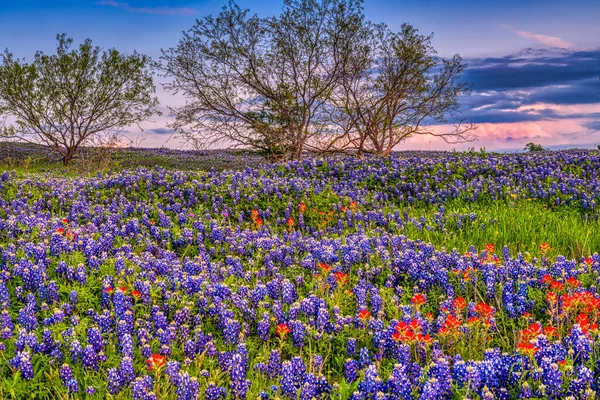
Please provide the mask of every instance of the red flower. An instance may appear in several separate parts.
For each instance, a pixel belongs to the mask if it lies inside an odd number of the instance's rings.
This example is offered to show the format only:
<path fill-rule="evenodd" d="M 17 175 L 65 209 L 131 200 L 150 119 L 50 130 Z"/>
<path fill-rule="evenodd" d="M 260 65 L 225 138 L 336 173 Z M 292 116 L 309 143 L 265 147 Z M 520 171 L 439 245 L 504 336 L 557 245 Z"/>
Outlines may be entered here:
<path fill-rule="evenodd" d="M 463 297 L 458 297 L 454 300 L 453 305 L 457 310 L 460 310 L 466 307 L 468 305 Z"/>
<path fill-rule="evenodd" d="M 259 228 L 263 225 L 263 221 L 262 219 L 257 217 L 254 221 L 257 228 Z"/>
<path fill-rule="evenodd" d="M 256 221 L 254 220 L 258 219 L 259 213 L 260 212 L 256 209 L 253 209 L 250 216 L 253 221 Z"/>
<path fill-rule="evenodd" d="M 295 224 L 295 219 L 293 217 L 289 217 L 287 220 L 287 224 L 289 228 L 292 228 Z"/>
<path fill-rule="evenodd" d="M 357 207 L 357 203 L 355 201 L 351 201 L 353 202 L 350 202 L 349 206 L 350 210 L 355 210 Z"/>
<path fill-rule="evenodd" d="M 165 366 L 164 365 L 166 361 L 166 357 L 162 355 L 158 354 L 154 354 L 150 357 L 146 361 L 148 365 L 148 370 L 151 370 L 159 368 L 163 366 Z"/>
<path fill-rule="evenodd" d="M 553 290 L 561 291 L 563 289 L 564 285 L 562 282 L 558 281 L 554 281 L 550 284 L 550 288 Z"/>
<path fill-rule="evenodd" d="M 299 205 L 299 211 L 300 213 L 304 213 L 306 209 L 306 206 L 304 202 L 301 202 Z"/>
<path fill-rule="evenodd" d="M 589 316 L 586 314 L 582 313 L 578 315 L 576 319 L 576 323 L 580 326 L 583 333 L 586 333 L 590 326 Z"/>
<path fill-rule="evenodd" d="M 104 292 L 109 294 L 113 293 L 113 288 L 111 287 L 106 287 L 108 288 L 104 288 L 103 291 Z"/>
<path fill-rule="evenodd" d="M 544 328 L 544 334 L 549 337 L 551 337 L 557 335 L 558 333 L 557 329 L 551 326 L 548 326 Z"/>
<path fill-rule="evenodd" d="M 492 315 L 494 311 L 492 307 L 482 302 L 479 302 L 475 307 L 475 311 L 480 315 L 486 318 Z"/>
<path fill-rule="evenodd" d="M 548 284 L 550 284 L 553 280 L 553 279 L 549 274 L 545 274 L 542 278 L 542 282 Z"/>
<path fill-rule="evenodd" d="M 588 257 L 584 259 L 584 263 L 588 266 L 591 266 L 593 264 L 594 260 L 592 258 Z"/>
<path fill-rule="evenodd" d="M 58 229 L 57 227 L 56 232 L 62 235 L 63 233 L 64 235 L 65 229 L 61 227 L 59 228 Z"/>
<path fill-rule="evenodd" d="M 348 275 L 344 273 L 340 272 L 336 272 L 334 275 L 337 282 L 341 284 L 342 284 L 348 281 Z"/>
<path fill-rule="evenodd" d="M 276 334 L 279 336 L 283 337 L 287 334 L 291 332 L 291 331 L 287 324 L 283 323 L 280 324 L 276 326 Z"/>
<path fill-rule="evenodd" d="M 117 289 L 124 294 L 126 294 L 127 288 L 126 286 L 122 286 Z"/>
<path fill-rule="evenodd" d="M 553 303 L 557 302 L 558 298 L 557 294 L 554 292 L 548 292 L 546 298 L 548 302 Z"/>
<path fill-rule="evenodd" d="M 452 315 L 448 315 L 444 324 L 444 328 L 448 330 L 453 330 L 457 328 L 461 325 L 461 321 L 459 319 Z"/>
<path fill-rule="evenodd" d="M 491 254 L 494 253 L 495 249 L 495 245 L 491 243 L 490 243 L 486 245 L 485 248 L 487 252 L 487 253 Z"/>
<path fill-rule="evenodd" d="M 426 335 L 418 334 L 417 337 L 418 340 L 426 344 L 428 344 L 432 343 L 433 339 L 427 334 Z"/>
<path fill-rule="evenodd" d="M 521 334 L 524 340 L 530 340 L 537 337 L 538 336 L 543 332 L 541 324 L 537 323 L 533 323 L 535 324 L 531 324 L 528 328 L 521 331 Z"/>
<path fill-rule="evenodd" d="M 131 293 L 132 296 L 137 299 L 141 298 L 141 293 L 137 290 L 133 290 Z"/>
<path fill-rule="evenodd" d="M 331 268 L 328 264 L 321 262 L 318 264 L 319 268 L 320 268 L 325 271 L 329 271 Z"/>
<path fill-rule="evenodd" d="M 358 318 L 362 320 L 366 320 L 366 319 L 370 318 L 371 314 L 368 310 L 364 309 L 362 309 L 358 314 Z"/>
<path fill-rule="evenodd" d="M 539 246 L 540 250 L 540 251 L 545 252 L 550 251 L 552 249 L 549 243 L 545 242 L 544 242 Z"/>
<path fill-rule="evenodd" d="M 418 306 L 425 304 L 427 300 L 425 296 L 422 294 L 416 294 L 412 297 L 411 302 L 414 304 Z"/>
<path fill-rule="evenodd" d="M 519 343 L 518 348 L 517 346 L 518 351 L 528 355 L 533 355 L 540 349 L 531 343 L 527 342 L 521 343 Z"/>
<path fill-rule="evenodd" d="M 402 321 L 396 325 L 395 330 L 398 332 L 404 332 L 408 330 L 409 328 L 408 324 L 406 322 Z"/>
<path fill-rule="evenodd" d="M 571 277 L 567 279 L 567 284 L 572 287 L 575 288 L 579 287 L 580 285 L 580 283 L 577 278 Z"/>
<path fill-rule="evenodd" d="M 409 325 L 410 329 L 415 332 L 420 330 L 422 325 L 420 321 L 416 319 L 412 319 Z"/>

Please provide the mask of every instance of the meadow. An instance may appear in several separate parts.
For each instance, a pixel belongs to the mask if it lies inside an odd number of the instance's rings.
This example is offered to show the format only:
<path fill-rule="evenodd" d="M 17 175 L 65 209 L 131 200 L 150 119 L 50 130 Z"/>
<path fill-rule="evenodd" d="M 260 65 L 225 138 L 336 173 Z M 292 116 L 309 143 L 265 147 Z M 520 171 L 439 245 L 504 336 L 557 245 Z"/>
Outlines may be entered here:
<path fill-rule="evenodd" d="M 480 152 L 401 152 L 385 158 L 340 156 L 271 164 L 255 154 L 240 152 L 185 152 L 129 149 L 118 152 L 109 169 L 90 171 L 67 170 L 37 147 L 6 147 L 0 175 L 0 398 L 97 399 L 428 399 L 595 398 L 600 388 L 600 276 L 600 152 L 580 150 L 503 154 Z"/>

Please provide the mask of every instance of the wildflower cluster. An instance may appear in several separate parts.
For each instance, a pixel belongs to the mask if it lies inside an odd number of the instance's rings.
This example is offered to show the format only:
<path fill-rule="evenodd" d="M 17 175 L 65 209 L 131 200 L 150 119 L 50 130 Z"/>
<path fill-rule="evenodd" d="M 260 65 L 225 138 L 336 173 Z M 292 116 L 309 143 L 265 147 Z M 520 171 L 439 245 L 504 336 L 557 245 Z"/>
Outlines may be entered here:
<path fill-rule="evenodd" d="M 408 235 L 412 231 L 445 237 L 472 229 L 485 236 L 490 232 L 475 213 L 448 213 L 446 204 L 457 200 L 473 204 L 534 202 L 584 213 L 591 232 L 599 232 L 597 203 L 600 199 L 599 157 L 591 152 L 559 152 L 552 154 L 522 154 L 481 158 L 444 154 L 405 154 L 383 159 L 327 158 L 245 168 L 238 171 L 201 173 L 142 168 L 78 178 L 22 177 L 3 173 L 0 189 L 0 349 L 5 361 L 1 378 L 19 398 L 86 396 L 143 399 L 347 399 L 536 398 L 593 398 L 599 390 L 600 318 L 600 256 L 591 250 L 572 260 L 560 255 L 561 246 L 547 238 L 535 242 L 532 253 L 514 253 L 493 239 L 459 249 L 446 249 Z M 433 216 L 414 217 L 412 206 L 434 208 Z"/>

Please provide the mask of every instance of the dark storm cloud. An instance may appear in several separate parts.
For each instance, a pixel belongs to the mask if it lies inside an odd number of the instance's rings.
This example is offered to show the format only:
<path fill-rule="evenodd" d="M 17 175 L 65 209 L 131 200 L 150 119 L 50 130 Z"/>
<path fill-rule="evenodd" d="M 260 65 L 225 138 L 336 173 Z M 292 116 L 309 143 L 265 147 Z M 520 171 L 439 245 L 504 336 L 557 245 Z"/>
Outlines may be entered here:
<path fill-rule="evenodd" d="M 580 51 L 559 50 L 555 49 L 542 50 L 526 49 L 520 53 L 499 57 L 466 60 L 469 66 L 463 77 L 465 81 L 473 84 L 473 90 L 479 91 L 488 90 L 504 90 L 542 87 L 550 85 L 566 84 L 581 80 L 596 78 L 600 75 L 600 49 Z"/>
<path fill-rule="evenodd" d="M 600 49 L 574 51 L 566 49 L 526 49 L 518 53 L 501 57 L 491 57 L 466 60 L 469 65 L 463 76 L 464 81 L 472 84 L 472 95 L 461 99 L 463 117 L 475 123 L 498 123 L 521 122 L 570 118 L 593 118 L 593 115 L 573 112 L 567 115 L 548 109 L 526 109 L 528 105 L 538 104 L 573 105 L 600 103 Z"/>
<path fill-rule="evenodd" d="M 534 103 L 539 102 L 568 105 L 573 104 L 595 103 L 600 102 L 600 81 L 598 78 L 600 70 L 598 76 L 588 79 L 584 79 L 571 82 L 567 85 L 559 87 L 552 87 L 552 86 L 540 88 L 524 100 L 530 103 Z"/>

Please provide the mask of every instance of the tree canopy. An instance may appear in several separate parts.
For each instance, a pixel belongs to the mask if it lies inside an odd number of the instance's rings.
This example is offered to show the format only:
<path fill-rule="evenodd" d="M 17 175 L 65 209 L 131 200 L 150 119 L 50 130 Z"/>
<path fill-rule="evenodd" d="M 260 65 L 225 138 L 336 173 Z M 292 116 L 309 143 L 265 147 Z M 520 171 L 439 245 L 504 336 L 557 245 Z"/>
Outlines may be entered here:
<path fill-rule="evenodd" d="M 75 155 L 79 147 L 89 144 L 103 135 L 113 135 L 124 127 L 141 122 L 157 113 L 158 99 L 153 96 L 155 88 L 150 67 L 151 61 L 147 56 L 136 53 L 125 55 L 114 49 L 103 51 L 98 47 L 93 47 L 89 38 L 76 49 L 71 49 L 73 40 L 63 34 L 57 36 L 58 44 L 56 54 L 50 55 L 37 52 L 32 63 L 16 59 L 8 49 L 3 53 L 0 68 L 0 114 L 5 117 L 2 136 L 47 145 L 61 155 L 65 164 L 69 163 Z"/>
<path fill-rule="evenodd" d="M 285 0 L 281 14 L 264 19 L 230 1 L 216 17 L 208 16 L 196 22 L 175 47 L 162 51 L 160 70 L 172 80 L 164 85 L 167 91 L 184 94 L 188 102 L 183 106 L 170 108 L 176 121 L 171 125 L 195 146 L 226 143 L 260 149 L 272 156 L 299 159 L 305 150 L 330 152 L 352 150 L 386 155 L 405 139 L 420 134 L 438 136 L 450 142 L 473 140 L 472 126 L 458 118 L 459 98 L 469 94 L 469 86 L 458 79 L 466 66 L 458 54 L 450 59 L 437 58 L 430 36 L 421 35 L 410 24 L 404 24 L 399 32 L 393 32 L 385 24 L 374 24 L 364 18 L 361 0 Z M 443 133 L 429 127 L 431 123 L 453 123 L 455 128 Z"/>

